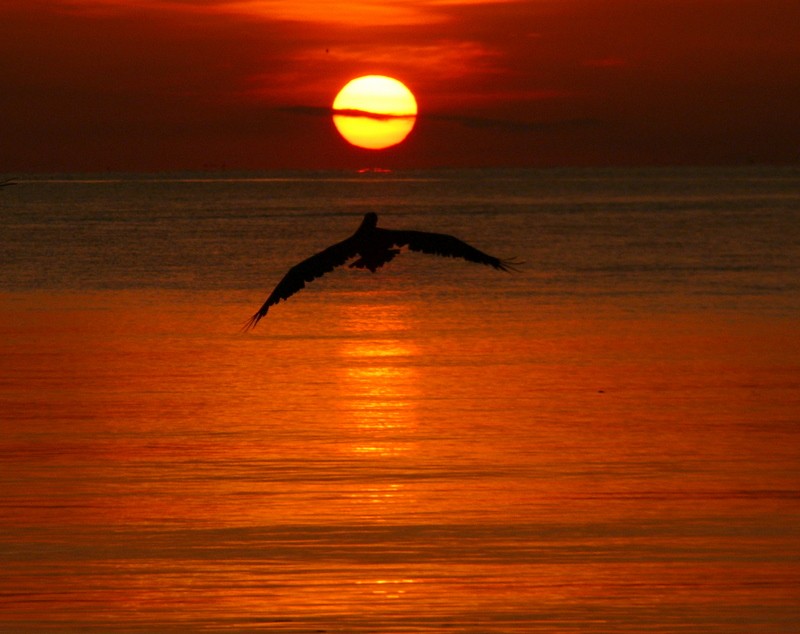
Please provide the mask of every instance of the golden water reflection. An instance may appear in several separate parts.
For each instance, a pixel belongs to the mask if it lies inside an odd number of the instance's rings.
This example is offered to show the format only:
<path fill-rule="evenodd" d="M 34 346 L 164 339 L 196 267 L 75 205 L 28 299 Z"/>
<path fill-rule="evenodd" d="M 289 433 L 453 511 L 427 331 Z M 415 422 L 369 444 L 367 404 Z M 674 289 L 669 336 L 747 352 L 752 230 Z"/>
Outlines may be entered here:
<path fill-rule="evenodd" d="M 417 443 L 418 411 L 421 390 L 418 360 L 421 353 L 413 338 L 409 308 L 405 305 L 388 303 L 368 304 L 344 308 L 341 325 L 346 334 L 338 350 L 339 365 L 337 375 L 342 435 L 350 441 L 343 444 L 344 451 L 357 461 L 365 471 L 373 474 L 367 484 L 351 491 L 349 496 L 353 511 L 363 518 L 382 522 L 407 508 L 414 496 L 403 477 L 415 463 L 419 448 Z"/>
<path fill-rule="evenodd" d="M 198 295 L 109 292 L 71 296 L 43 294 L 0 300 L 0 345 L 8 371 L 0 388 L 4 416 L 17 423 L 3 428 L 0 509 L 4 614 L 9 631 L 204 631 L 268 629 L 273 631 L 432 631 L 452 622 L 452 630 L 496 632 L 603 630 L 625 615 L 618 632 L 667 631 L 675 623 L 709 623 L 708 631 L 778 631 L 797 616 L 797 353 L 795 320 L 716 319 L 709 314 L 604 318 L 596 312 L 578 320 L 567 309 L 533 319 L 523 304 L 501 333 L 418 318 L 419 306 L 400 307 L 373 295 L 351 308 L 327 303 L 315 315 L 332 335 L 298 336 L 309 324 L 269 321 L 272 330 L 246 338 L 228 331 L 242 310 L 200 298 L 219 311 L 197 311 Z"/>
<path fill-rule="evenodd" d="M 403 306 L 392 304 L 381 304 L 367 309 L 365 315 L 364 306 L 344 312 L 344 329 L 357 336 L 344 338 L 339 353 L 341 365 L 338 377 L 342 408 L 351 418 L 353 426 L 360 430 L 359 441 L 353 448 L 356 453 L 390 454 L 409 450 L 408 434 L 417 424 L 417 405 L 420 395 L 419 374 L 415 363 L 419 353 L 417 345 L 407 337 L 409 331 L 408 316 Z"/>

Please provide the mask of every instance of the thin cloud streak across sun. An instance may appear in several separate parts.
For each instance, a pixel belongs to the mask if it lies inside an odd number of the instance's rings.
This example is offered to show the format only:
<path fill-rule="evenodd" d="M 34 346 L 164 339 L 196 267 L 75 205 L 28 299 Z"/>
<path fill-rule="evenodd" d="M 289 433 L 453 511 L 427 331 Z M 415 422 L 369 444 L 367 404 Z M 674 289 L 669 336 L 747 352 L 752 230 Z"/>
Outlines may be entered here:
<path fill-rule="evenodd" d="M 539 131 L 566 128 L 600 127 L 608 124 L 600 119 L 566 119 L 546 121 L 523 121 L 496 119 L 477 116 L 435 113 L 430 114 L 422 113 L 406 115 L 383 114 L 354 109 L 336 109 L 328 107 L 308 106 L 287 106 L 280 109 L 284 112 L 294 114 L 318 117 L 324 116 L 339 115 L 369 118 L 379 120 L 415 118 L 436 121 L 457 123 L 467 127 Z"/>

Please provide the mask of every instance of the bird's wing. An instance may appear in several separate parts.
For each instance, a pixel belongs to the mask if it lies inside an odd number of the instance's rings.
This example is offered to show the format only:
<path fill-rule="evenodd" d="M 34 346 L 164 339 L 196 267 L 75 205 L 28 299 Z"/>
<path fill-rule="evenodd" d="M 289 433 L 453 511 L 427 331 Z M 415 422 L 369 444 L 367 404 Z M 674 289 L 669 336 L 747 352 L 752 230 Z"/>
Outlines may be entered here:
<path fill-rule="evenodd" d="M 505 271 L 513 271 L 518 263 L 513 260 L 503 260 L 489 255 L 453 236 L 446 234 L 416 231 L 376 229 L 381 232 L 396 246 L 407 246 L 410 250 L 424 253 L 456 258 L 462 258 L 468 261 L 484 264 Z"/>
<path fill-rule="evenodd" d="M 290 268 L 258 311 L 245 323 L 244 330 L 248 330 L 254 327 L 267 313 L 271 306 L 289 297 L 305 287 L 306 282 L 311 282 L 344 263 L 349 259 L 356 255 L 358 247 L 357 242 L 352 237 L 335 244 L 312 256 Z"/>

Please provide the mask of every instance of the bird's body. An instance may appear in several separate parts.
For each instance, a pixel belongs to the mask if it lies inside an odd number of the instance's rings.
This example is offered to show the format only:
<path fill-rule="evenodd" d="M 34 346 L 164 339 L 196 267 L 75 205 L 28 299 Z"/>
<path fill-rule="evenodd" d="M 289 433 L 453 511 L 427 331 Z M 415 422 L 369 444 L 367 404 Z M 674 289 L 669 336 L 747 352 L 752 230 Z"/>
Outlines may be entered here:
<path fill-rule="evenodd" d="M 450 235 L 419 231 L 382 229 L 377 227 L 377 213 L 366 213 L 360 226 L 352 236 L 327 248 L 292 267 L 278 284 L 259 310 L 246 323 L 245 330 L 252 328 L 265 316 L 271 306 L 301 290 L 306 284 L 352 259 L 358 257 L 348 266 L 375 271 L 399 254 L 401 247 L 407 246 L 412 251 L 449 257 L 457 257 L 473 262 L 485 264 L 504 271 L 514 270 L 515 261 L 502 260 L 489 255 Z"/>

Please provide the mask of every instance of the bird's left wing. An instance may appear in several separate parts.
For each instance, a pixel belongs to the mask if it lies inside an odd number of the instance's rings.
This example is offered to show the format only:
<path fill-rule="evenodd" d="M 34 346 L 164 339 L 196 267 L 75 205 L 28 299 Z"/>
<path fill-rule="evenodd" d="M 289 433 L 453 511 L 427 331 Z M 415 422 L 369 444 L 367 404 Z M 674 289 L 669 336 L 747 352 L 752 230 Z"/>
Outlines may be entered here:
<path fill-rule="evenodd" d="M 270 307 L 280 301 L 285 300 L 303 288 L 307 282 L 311 282 L 344 263 L 355 255 L 358 247 L 356 242 L 352 237 L 329 247 L 292 267 L 278 284 L 258 311 L 248 320 L 243 329 L 248 330 L 254 327 L 267 313 Z"/>
<path fill-rule="evenodd" d="M 473 262 L 484 264 L 505 271 L 513 271 L 518 263 L 513 260 L 503 260 L 487 254 L 459 239 L 453 236 L 446 234 L 418 231 L 412 231 L 377 229 L 377 231 L 382 233 L 396 246 L 408 246 L 409 250 L 447 257 L 460 258 Z"/>

